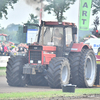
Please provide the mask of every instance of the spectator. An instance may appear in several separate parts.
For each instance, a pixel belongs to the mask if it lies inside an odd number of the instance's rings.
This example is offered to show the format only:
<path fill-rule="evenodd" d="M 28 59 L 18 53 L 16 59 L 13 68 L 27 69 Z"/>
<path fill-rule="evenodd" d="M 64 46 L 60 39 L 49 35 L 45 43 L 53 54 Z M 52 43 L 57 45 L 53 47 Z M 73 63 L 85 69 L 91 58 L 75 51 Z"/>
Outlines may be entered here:
<path fill-rule="evenodd" d="M 0 44 L 0 56 L 4 55 L 3 54 L 3 49 L 1 43 Z"/>
<path fill-rule="evenodd" d="M 18 48 L 16 47 L 12 49 L 12 53 L 13 55 L 17 55 L 18 53 L 17 54 Z"/>
<path fill-rule="evenodd" d="M 8 53 L 7 44 L 5 44 L 4 49 L 4 56 L 8 56 Z"/>
<path fill-rule="evenodd" d="M 19 44 L 18 48 L 18 52 L 24 52 L 23 44 L 21 44 L 23 43 Z"/>
<path fill-rule="evenodd" d="M 25 55 L 25 53 L 26 53 L 28 49 L 28 45 L 26 44 L 24 44 L 22 43 L 17 46 L 13 45 L 15 44 L 11 45 L 10 43 L 5 44 L 3 41 L 0 45 L 0 55 L 6 56 L 17 55 L 15 54 L 20 55 Z"/>
<path fill-rule="evenodd" d="M 6 43 L 2 42 L 2 47 L 3 51 L 2 49 L 2 55 L 4 55 L 4 48 L 5 44 Z"/>
<path fill-rule="evenodd" d="M 27 44 L 24 44 L 24 52 L 26 53 L 28 49 L 28 48 Z"/>
<path fill-rule="evenodd" d="M 11 54 L 11 45 L 9 44 L 7 44 L 8 54 L 9 57 Z"/>
<path fill-rule="evenodd" d="M 12 46 L 11 44 L 11 51 L 14 47 L 15 48 L 14 42 Z"/>

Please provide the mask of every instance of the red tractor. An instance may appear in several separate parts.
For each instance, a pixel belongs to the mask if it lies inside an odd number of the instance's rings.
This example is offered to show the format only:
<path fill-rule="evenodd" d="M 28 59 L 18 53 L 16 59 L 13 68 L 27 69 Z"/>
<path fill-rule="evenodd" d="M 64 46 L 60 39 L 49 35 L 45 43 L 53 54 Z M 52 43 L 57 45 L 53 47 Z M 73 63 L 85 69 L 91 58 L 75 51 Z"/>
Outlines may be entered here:
<path fill-rule="evenodd" d="M 5 34 L 1 33 L 0 36 L 0 42 L 4 42 L 7 41 L 7 36 L 8 38 L 7 34 Z"/>
<path fill-rule="evenodd" d="M 76 40 L 77 29 L 75 24 L 74 23 L 62 22 L 63 23 L 55 22 L 43 21 L 39 27 L 39 31 L 37 41 L 37 43 L 34 43 L 30 45 L 29 46 L 28 52 L 26 56 L 19 56 L 11 57 L 8 62 L 7 65 L 6 75 L 8 84 L 11 86 L 25 86 L 25 84 L 29 84 L 30 80 L 31 81 L 33 85 L 41 85 L 43 86 L 48 85 L 52 88 L 61 88 L 63 84 L 64 85 L 65 85 L 69 83 L 77 85 L 77 87 L 91 87 L 94 85 L 96 78 L 97 69 L 96 62 L 96 58 L 94 53 L 92 49 L 89 45 L 82 43 L 77 43 Z"/>
<path fill-rule="evenodd" d="M 9 38 L 11 37 L 6 34 L 0 33 L 0 42 L 4 42 L 8 43 L 8 41 L 11 45 L 12 43 L 13 42 L 9 42 Z"/>

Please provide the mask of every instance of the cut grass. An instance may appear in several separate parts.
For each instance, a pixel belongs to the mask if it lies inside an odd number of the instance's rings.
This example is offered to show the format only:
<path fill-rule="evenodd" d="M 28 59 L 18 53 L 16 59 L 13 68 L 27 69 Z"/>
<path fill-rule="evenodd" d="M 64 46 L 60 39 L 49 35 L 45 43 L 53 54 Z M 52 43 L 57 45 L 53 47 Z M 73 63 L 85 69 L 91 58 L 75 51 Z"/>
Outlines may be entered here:
<path fill-rule="evenodd" d="M 0 70 L 0 76 L 6 76 L 6 72 L 4 71 L 1 72 Z"/>
<path fill-rule="evenodd" d="M 0 76 L 6 76 L 6 67 L 0 67 Z"/>
<path fill-rule="evenodd" d="M 0 67 L 0 70 L 6 70 L 6 67 Z"/>
<path fill-rule="evenodd" d="M 39 92 L 32 92 L 18 93 L 4 93 L 0 94 L 0 99 L 4 99 L 2 100 L 7 99 L 16 99 L 14 98 L 18 99 L 19 98 L 21 99 L 24 98 L 22 99 L 27 98 L 46 98 L 53 97 L 64 96 L 68 96 L 66 97 L 71 96 L 83 96 L 84 94 L 88 94 L 86 95 L 91 94 L 100 94 L 100 88 L 93 88 L 79 89 L 77 88 L 75 91 L 75 93 L 72 93 L 62 92 L 62 90 L 60 91 L 53 91 Z"/>

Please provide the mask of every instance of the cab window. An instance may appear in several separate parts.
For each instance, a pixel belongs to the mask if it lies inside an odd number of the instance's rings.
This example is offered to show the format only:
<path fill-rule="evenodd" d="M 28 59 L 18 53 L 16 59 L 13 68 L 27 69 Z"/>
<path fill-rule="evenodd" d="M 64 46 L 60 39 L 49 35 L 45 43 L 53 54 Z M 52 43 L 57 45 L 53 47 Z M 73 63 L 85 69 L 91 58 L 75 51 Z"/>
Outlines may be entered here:
<path fill-rule="evenodd" d="M 72 40 L 73 42 L 72 37 L 72 28 L 68 27 L 69 28 L 65 28 L 66 38 L 66 44 L 69 44 L 67 45 L 71 44 Z"/>

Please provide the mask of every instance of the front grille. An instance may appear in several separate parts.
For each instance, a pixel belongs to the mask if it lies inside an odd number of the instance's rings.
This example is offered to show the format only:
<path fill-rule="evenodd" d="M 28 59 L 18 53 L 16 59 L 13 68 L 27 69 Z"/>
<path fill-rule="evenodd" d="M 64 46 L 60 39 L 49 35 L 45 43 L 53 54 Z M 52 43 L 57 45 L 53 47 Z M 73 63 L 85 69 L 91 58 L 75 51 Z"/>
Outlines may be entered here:
<path fill-rule="evenodd" d="M 30 60 L 33 60 L 33 63 L 38 63 L 39 60 L 41 60 L 41 51 L 30 51 Z"/>

